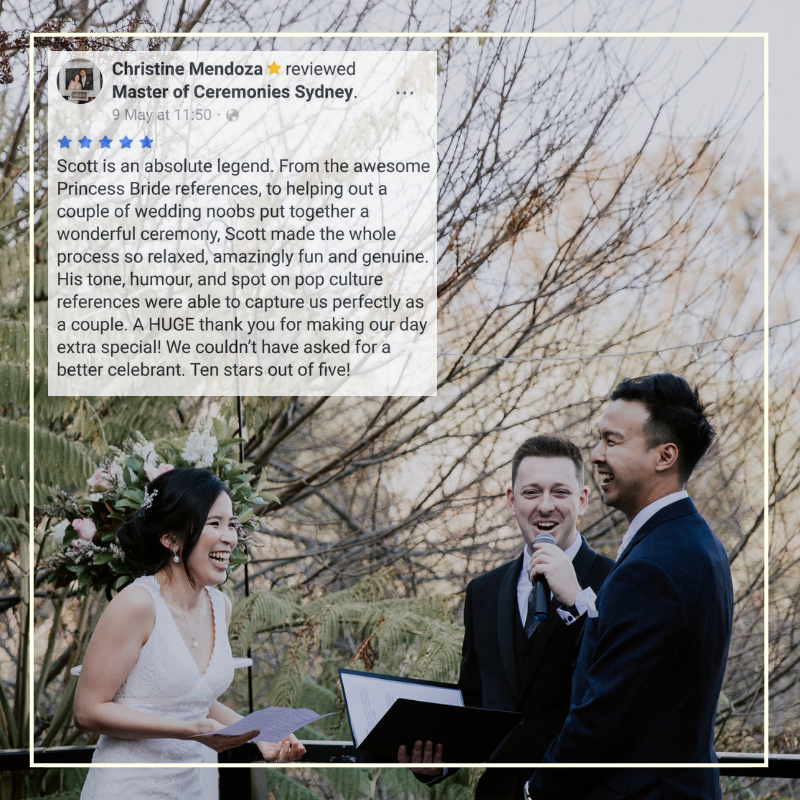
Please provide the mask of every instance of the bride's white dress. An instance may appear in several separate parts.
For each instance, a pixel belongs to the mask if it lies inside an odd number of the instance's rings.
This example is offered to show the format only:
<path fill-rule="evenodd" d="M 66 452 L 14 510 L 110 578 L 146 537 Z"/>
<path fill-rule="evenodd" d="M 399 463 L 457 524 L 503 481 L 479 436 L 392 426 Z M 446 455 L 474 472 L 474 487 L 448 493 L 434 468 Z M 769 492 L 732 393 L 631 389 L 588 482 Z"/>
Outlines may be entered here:
<path fill-rule="evenodd" d="M 207 587 L 214 618 L 214 645 L 211 659 L 205 672 L 201 674 L 184 641 L 169 608 L 160 593 L 159 585 L 154 576 L 145 576 L 134 581 L 134 585 L 144 586 L 151 593 L 155 607 L 155 625 L 136 662 L 114 698 L 114 702 L 151 714 L 176 720 L 191 721 L 205 718 L 213 701 L 227 689 L 233 678 L 234 666 L 225 624 L 225 599 L 218 589 Z M 80 800 L 185 800 L 217 800 L 217 770 L 209 768 L 147 768 L 97 769 L 91 768 L 82 791 Z M 174 739 L 123 739 L 102 735 L 94 754 L 93 764 L 112 763 L 152 763 L 161 762 L 216 763 L 217 753 L 197 742 Z"/>

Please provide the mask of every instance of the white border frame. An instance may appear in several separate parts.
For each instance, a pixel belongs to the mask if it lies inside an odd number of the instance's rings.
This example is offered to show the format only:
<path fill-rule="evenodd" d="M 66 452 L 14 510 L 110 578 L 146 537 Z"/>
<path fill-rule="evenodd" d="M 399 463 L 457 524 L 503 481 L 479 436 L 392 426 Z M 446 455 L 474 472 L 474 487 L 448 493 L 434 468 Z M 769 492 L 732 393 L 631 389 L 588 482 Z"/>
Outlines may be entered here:
<path fill-rule="evenodd" d="M 737 769 L 757 769 L 769 766 L 769 582 L 768 578 L 769 528 L 769 182 L 769 34 L 748 32 L 607 32 L 547 32 L 513 33 L 432 31 L 421 33 L 395 32 L 370 33 L 268 32 L 233 33 L 219 32 L 180 33 L 164 32 L 138 33 L 29 33 L 29 363 L 30 421 L 35 418 L 34 372 L 35 362 L 33 305 L 34 289 L 34 164 L 35 54 L 37 38 L 249 38 L 280 38 L 291 39 L 314 38 L 549 38 L 558 39 L 581 38 L 720 38 L 761 38 L 764 45 L 764 141 L 763 152 L 764 266 L 764 384 L 763 388 L 764 422 L 763 461 L 764 542 L 763 563 L 764 585 L 764 740 L 763 761 L 738 765 Z M 31 534 L 29 550 L 29 629 L 31 633 L 31 645 L 29 649 L 29 712 L 33 720 L 34 682 L 34 582 L 35 569 L 33 539 Z M 627 768 L 662 767 L 678 768 L 693 767 L 718 768 L 720 764 L 674 763 L 663 764 L 619 763 L 581 764 L 530 764 L 532 768 L 582 768 L 605 767 Z M 180 763 L 180 767 L 231 768 L 280 768 L 284 765 L 257 762 L 232 765 Z M 34 737 L 33 725 L 29 725 L 29 767 L 74 769 L 86 767 L 33 761 Z M 362 764 L 333 764 L 314 762 L 298 762 L 285 765 L 297 769 L 364 768 Z M 174 764 L 103 764 L 102 768 L 165 768 Z M 33 533 L 34 482 L 31 477 L 29 501 L 30 529 Z M 32 427 L 29 439 L 29 464 L 35 464 Z M 472 763 L 447 763 L 443 767 L 477 767 Z M 396 763 L 376 764 L 372 768 L 402 767 Z M 492 764 L 491 767 L 521 767 L 525 764 Z"/>

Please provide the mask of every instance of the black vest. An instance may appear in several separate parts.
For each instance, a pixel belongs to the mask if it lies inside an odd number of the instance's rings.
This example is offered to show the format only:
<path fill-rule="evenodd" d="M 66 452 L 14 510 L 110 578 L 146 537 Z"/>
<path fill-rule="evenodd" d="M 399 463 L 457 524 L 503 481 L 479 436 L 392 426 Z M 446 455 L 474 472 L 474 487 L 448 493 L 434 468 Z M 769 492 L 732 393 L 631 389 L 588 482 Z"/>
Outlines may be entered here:
<path fill-rule="evenodd" d="M 530 638 L 527 637 L 520 617 L 518 604 L 516 596 L 514 596 L 514 606 L 513 610 L 514 626 L 513 636 L 514 640 L 514 649 L 518 683 L 520 687 L 527 686 L 532 675 L 533 660 L 532 656 L 535 651 L 537 635 L 541 626 L 537 626 Z"/>

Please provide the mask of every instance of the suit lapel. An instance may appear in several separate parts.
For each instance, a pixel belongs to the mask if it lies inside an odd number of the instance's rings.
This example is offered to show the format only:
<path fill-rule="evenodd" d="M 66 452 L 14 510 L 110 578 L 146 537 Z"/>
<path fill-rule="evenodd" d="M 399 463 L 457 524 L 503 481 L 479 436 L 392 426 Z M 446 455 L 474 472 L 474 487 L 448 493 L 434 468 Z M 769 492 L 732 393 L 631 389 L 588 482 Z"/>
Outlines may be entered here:
<path fill-rule="evenodd" d="M 617 560 L 609 573 L 610 576 L 614 571 L 631 553 L 638 544 L 653 530 L 657 527 L 678 518 L 698 513 L 690 498 L 684 498 L 666 506 L 660 510 L 648 520 L 643 525 Z"/>
<path fill-rule="evenodd" d="M 548 610 L 548 619 L 541 623 L 535 633 L 535 646 L 533 647 L 531 668 L 528 672 L 528 677 L 524 685 L 520 685 L 519 697 L 523 696 L 530 682 L 537 671 L 555 632 L 561 625 L 566 625 L 555 610 L 562 604 L 552 597 Z M 584 539 L 580 548 L 573 561 L 576 577 L 582 587 L 596 558 L 596 554 Z"/>
<path fill-rule="evenodd" d="M 588 585 L 587 580 L 592 567 L 597 557 L 596 553 L 584 539 L 578 552 L 573 560 L 573 565 L 578 583 L 584 588 Z"/>
<path fill-rule="evenodd" d="M 514 613 L 518 614 L 517 589 L 517 584 L 524 556 L 520 555 L 518 559 L 510 564 L 502 583 L 498 600 L 497 615 L 497 628 L 501 661 L 509 684 L 515 696 L 519 695 L 519 689 L 514 650 Z"/>

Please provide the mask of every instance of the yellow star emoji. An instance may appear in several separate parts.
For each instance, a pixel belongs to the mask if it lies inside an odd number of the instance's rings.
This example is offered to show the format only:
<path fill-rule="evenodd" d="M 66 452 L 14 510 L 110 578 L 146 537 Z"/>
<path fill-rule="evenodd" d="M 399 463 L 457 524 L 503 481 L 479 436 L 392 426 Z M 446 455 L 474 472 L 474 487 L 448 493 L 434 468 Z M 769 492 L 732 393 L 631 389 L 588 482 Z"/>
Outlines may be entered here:
<path fill-rule="evenodd" d="M 280 71 L 281 66 L 274 62 L 270 65 L 268 65 L 270 75 L 275 74 L 279 74 L 279 69 Z"/>

